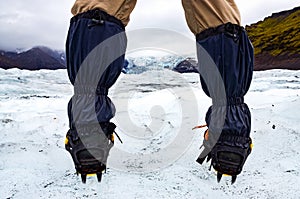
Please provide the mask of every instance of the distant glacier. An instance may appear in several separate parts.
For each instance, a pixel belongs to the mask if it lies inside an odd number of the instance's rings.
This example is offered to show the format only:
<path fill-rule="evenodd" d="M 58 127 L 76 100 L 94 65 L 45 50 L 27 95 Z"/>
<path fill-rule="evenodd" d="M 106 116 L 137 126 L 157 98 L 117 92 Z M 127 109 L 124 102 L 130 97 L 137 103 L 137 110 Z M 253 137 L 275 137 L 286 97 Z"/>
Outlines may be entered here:
<path fill-rule="evenodd" d="M 157 57 L 152 56 L 134 57 L 136 58 L 128 57 L 126 58 L 122 72 L 126 74 L 140 74 L 147 71 L 168 69 L 176 71 L 181 73 L 190 72 L 198 72 L 197 69 L 197 63 L 195 59 L 191 58 L 186 58 L 181 56 L 177 56 L 169 55 L 171 56 Z"/>

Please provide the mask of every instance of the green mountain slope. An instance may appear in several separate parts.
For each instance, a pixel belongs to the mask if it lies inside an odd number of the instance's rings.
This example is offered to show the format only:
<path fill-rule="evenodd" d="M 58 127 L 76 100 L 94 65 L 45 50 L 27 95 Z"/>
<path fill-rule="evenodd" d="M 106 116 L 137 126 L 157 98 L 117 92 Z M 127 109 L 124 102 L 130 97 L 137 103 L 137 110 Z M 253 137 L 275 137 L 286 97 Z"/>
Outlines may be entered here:
<path fill-rule="evenodd" d="M 256 65 L 256 70 L 261 70 L 275 68 L 296 69 L 300 69 L 300 7 L 297 7 L 291 10 L 272 14 L 273 15 L 264 19 L 264 20 L 246 27 L 246 29 L 255 49 Z"/>

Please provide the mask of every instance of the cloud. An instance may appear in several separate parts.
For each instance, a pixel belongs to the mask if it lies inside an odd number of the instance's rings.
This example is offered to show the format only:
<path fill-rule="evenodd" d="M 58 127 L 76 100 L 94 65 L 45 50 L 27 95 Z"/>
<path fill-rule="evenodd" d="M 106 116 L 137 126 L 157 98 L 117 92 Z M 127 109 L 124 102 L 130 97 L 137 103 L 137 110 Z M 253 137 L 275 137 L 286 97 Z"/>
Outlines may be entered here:
<path fill-rule="evenodd" d="M 67 30 L 69 24 L 69 20 L 71 16 L 70 10 L 72 2 L 65 0 L 53 0 L 49 1 L 43 0 L 16 0 L 12 1 L 1 1 L 0 5 L 2 12 L 0 15 L 0 38 L 2 38 L 0 42 L 0 49 L 12 50 L 18 48 L 29 48 L 36 45 L 45 45 L 57 49 L 63 49 Z"/>
<path fill-rule="evenodd" d="M 127 50 L 127 54 L 139 52 L 140 55 L 144 51 L 152 50 L 152 52 L 162 53 L 164 50 L 164 54 L 188 56 L 195 57 L 196 48 L 196 44 L 193 36 L 192 38 L 191 38 L 177 31 L 172 30 L 168 30 L 160 28 L 144 28 L 142 29 L 131 30 L 127 32 L 128 42 Z"/>
<path fill-rule="evenodd" d="M 74 2 L 70 0 L 20 0 L 4 1 L 0 1 L 1 12 L 0 15 L 0 49 L 13 50 L 17 48 L 29 48 L 36 45 L 45 45 L 55 49 L 64 49 L 65 41 L 69 25 L 69 21 L 72 16 L 70 10 Z M 193 37 L 186 24 L 183 9 L 180 0 L 138 0 L 135 8 L 131 16 L 131 20 L 127 28 L 129 31 L 137 29 L 152 27 L 166 29 L 179 32 L 184 34 L 193 39 Z M 300 5 L 300 0 L 290 0 L 286 1 L 280 0 L 254 0 L 250 1 L 240 0 L 236 0 L 241 12 L 243 25 L 253 23 L 260 20 L 274 12 L 292 8 Z"/>
<path fill-rule="evenodd" d="M 253 0 L 249 1 L 241 0 L 236 0 L 236 2 L 240 10 L 242 18 L 242 24 L 245 25 L 249 25 L 257 22 L 264 19 L 265 17 L 269 16 L 273 13 L 291 9 L 295 7 L 300 6 L 300 0 Z"/>
<path fill-rule="evenodd" d="M 145 0 L 139 0 L 131 16 L 131 21 L 127 29 L 135 29 L 149 27 L 161 28 L 188 33 L 190 32 L 186 23 L 183 8 L 180 0 L 175 1 L 173 0 L 162 0 L 164 1 L 154 0 L 149 1 Z"/>

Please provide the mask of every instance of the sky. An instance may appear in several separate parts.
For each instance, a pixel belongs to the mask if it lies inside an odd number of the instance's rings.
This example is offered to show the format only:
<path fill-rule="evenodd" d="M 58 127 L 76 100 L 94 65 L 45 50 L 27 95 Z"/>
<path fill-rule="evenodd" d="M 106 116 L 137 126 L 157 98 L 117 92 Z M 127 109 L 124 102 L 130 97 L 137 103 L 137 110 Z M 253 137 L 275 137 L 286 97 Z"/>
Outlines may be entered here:
<path fill-rule="evenodd" d="M 32 47 L 41 45 L 60 50 L 64 50 L 65 42 L 69 25 L 69 21 L 72 16 L 70 10 L 74 2 L 69 0 L 8 0 L 10 1 L 0 0 L 0 49 L 7 50 L 24 50 Z M 185 35 L 188 37 L 193 38 L 186 24 L 183 9 L 181 4 L 181 0 L 138 0 L 137 4 L 131 15 L 131 20 L 126 29 L 130 32 L 138 29 L 151 28 L 157 28 L 175 31 Z M 240 10 L 242 18 L 242 25 L 248 25 L 256 22 L 273 13 L 293 8 L 300 5 L 300 0 L 253 0 L 249 1 L 241 0 L 235 0 Z"/>

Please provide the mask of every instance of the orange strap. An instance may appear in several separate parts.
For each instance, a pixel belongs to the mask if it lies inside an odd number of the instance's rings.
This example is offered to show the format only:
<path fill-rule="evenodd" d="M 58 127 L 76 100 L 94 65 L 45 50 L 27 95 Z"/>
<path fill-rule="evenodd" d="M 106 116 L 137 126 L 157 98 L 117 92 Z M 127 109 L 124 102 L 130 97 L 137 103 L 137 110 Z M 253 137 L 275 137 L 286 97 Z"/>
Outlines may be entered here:
<path fill-rule="evenodd" d="M 207 127 L 207 124 L 204 125 L 196 126 L 193 128 L 191 129 L 193 130 L 201 128 Z"/>

